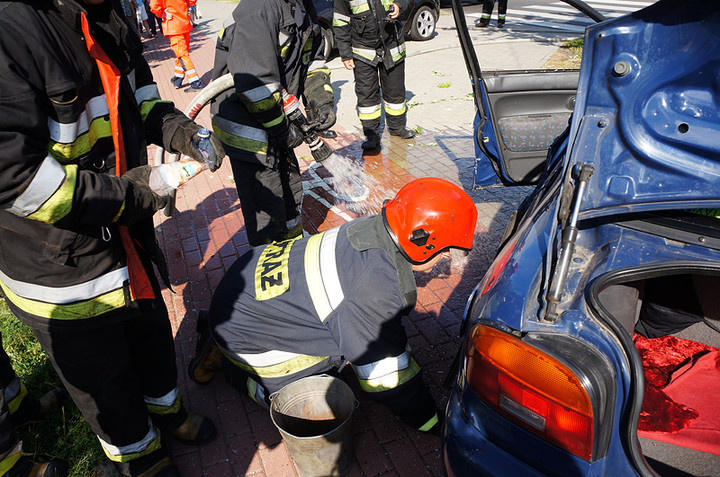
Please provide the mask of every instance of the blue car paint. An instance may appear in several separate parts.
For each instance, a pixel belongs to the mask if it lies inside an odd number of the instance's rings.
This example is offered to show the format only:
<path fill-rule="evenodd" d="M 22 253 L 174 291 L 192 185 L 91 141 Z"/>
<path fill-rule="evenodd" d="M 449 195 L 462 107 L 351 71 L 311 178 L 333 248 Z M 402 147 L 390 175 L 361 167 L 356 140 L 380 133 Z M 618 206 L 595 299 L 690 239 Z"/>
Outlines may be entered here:
<path fill-rule="evenodd" d="M 571 335 L 595 347 L 606 359 L 617 389 L 611 422 L 610 442 L 595 462 L 586 462 L 527 432 L 484 404 L 466 383 L 462 369 L 449 401 L 443 433 L 443 454 L 449 476 L 492 475 L 618 475 L 627 476 L 648 474 L 647 469 L 639 469 L 630 454 L 628 415 L 634 404 L 631 363 L 617 336 L 589 305 L 586 291 L 593 282 L 627 270 L 680 262 L 698 267 L 720 266 L 720 251 L 693 244 L 669 246 L 665 238 L 622 226 L 622 217 L 601 221 L 601 217 L 639 211 L 720 207 L 720 134 L 720 111 L 716 91 L 720 73 L 720 13 L 693 14 L 676 2 L 661 2 L 641 12 L 588 28 L 575 113 L 567 143 L 551 150 L 545 179 L 521 207 L 520 224 L 472 295 L 467 310 L 470 325 L 487 320 L 502 329 Z M 560 304 L 560 320 L 550 323 L 539 320 L 543 313 L 551 269 L 559 249 L 560 229 L 557 220 L 562 179 L 579 163 L 591 163 L 596 167 L 581 206 L 578 238 Z M 646 81 L 633 85 L 633 78 L 645 78 L 635 72 L 651 64 L 662 71 Z M 493 274 L 505 253 L 510 253 L 501 272 Z M 704 46 L 684 60 L 688 47 Z M 662 103 L 673 115 L 659 110 Z M 493 288 L 482 294 L 492 279 Z"/>

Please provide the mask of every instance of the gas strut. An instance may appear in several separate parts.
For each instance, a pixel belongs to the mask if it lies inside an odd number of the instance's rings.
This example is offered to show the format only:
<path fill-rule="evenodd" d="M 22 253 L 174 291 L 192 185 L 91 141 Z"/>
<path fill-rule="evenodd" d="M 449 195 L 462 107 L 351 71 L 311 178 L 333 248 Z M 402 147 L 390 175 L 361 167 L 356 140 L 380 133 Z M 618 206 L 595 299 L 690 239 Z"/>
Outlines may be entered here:
<path fill-rule="evenodd" d="M 583 164 L 578 175 L 578 184 L 574 201 L 572 213 L 568 225 L 563 229 L 562 234 L 561 249 L 549 289 L 547 295 L 547 306 L 544 320 L 553 322 L 558 319 L 557 306 L 561 298 L 569 269 L 570 261 L 572 257 L 578 234 L 577 224 L 580 207 L 584 194 L 587 183 L 594 171 L 594 167 L 589 164 Z"/>

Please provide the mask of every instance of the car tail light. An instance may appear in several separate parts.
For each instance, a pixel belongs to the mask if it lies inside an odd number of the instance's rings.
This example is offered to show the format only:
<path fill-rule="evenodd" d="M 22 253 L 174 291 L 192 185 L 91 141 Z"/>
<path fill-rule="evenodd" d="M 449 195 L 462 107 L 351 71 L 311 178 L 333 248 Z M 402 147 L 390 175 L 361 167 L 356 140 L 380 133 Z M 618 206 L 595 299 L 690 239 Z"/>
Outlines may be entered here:
<path fill-rule="evenodd" d="M 470 334 L 467 358 L 467 375 L 469 385 L 487 404 L 522 427 L 550 442 L 588 461 L 592 459 L 594 429 L 593 408 L 590 396 L 578 376 L 567 366 L 557 359 L 512 335 L 483 325 L 476 325 Z"/>

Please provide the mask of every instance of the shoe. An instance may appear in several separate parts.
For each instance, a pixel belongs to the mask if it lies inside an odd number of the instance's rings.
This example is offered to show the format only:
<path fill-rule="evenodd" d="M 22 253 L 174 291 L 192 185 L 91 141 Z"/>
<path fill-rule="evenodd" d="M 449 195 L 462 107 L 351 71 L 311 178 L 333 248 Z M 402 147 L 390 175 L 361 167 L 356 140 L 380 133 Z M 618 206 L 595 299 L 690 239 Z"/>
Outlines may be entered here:
<path fill-rule="evenodd" d="M 337 138 L 337 134 L 336 131 L 329 129 L 321 131 L 318 131 L 318 136 L 319 136 L 326 139 L 333 139 Z"/>
<path fill-rule="evenodd" d="M 505 22 L 505 20 L 503 19 L 498 19 L 497 26 L 499 28 L 504 28 Z"/>
<path fill-rule="evenodd" d="M 489 19 L 481 18 L 475 21 L 475 27 L 482 28 L 483 28 L 487 27 L 489 23 Z"/>
<path fill-rule="evenodd" d="M 203 84 L 200 80 L 196 80 L 192 82 L 191 82 L 190 86 L 187 91 L 201 91 L 203 88 Z"/>
<path fill-rule="evenodd" d="M 211 442 L 215 437 L 217 433 L 216 428 L 212 421 L 207 417 L 188 412 L 188 417 L 181 425 L 172 431 L 170 431 L 170 435 L 181 442 L 188 445 L 195 446 L 200 446 Z"/>
<path fill-rule="evenodd" d="M 32 422 L 37 422 L 54 411 L 60 408 L 68 397 L 67 391 L 61 387 L 56 387 L 46 393 L 37 399 L 29 395 L 24 398 L 17 409 L 12 415 L 12 420 L 14 427 L 19 428 L 24 426 Z"/>
<path fill-rule="evenodd" d="M 195 357 L 191 360 L 188 370 L 189 377 L 196 383 L 203 385 L 208 384 L 212 379 L 217 371 L 220 370 L 222 362 L 222 353 L 215 343 L 209 328 L 208 315 L 208 310 L 201 310 L 198 315 L 196 330 L 198 334 Z"/>
<path fill-rule="evenodd" d="M 18 459 L 18 461 L 2 476 L 6 477 L 67 477 L 67 472 L 63 467 L 58 464 L 53 462 L 41 463 L 34 462 L 29 457 L 23 456 Z"/>
<path fill-rule="evenodd" d="M 177 89 L 181 88 L 183 80 L 183 78 L 175 76 L 174 75 L 171 79 L 171 82 L 176 89 Z"/>
<path fill-rule="evenodd" d="M 147 470 L 141 473 L 138 477 L 180 477 L 180 474 L 177 468 L 174 464 L 169 457 L 165 457 Z"/>
<path fill-rule="evenodd" d="M 380 148 L 380 138 L 379 134 L 372 132 L 366 134 L 366 140 L 361 144 L 361 148 L 366 151 L 379 150 Z"/>
<path fill-rule="evenodd" d="M 409 129 L 405 128 L 404 129 L 398 130 L 394 130 L 390 129 L 389 132 L 391 136 L 394 136 L 399 137 L 402 139 L 410 139 L 415 137 L 415 132 Z"/>

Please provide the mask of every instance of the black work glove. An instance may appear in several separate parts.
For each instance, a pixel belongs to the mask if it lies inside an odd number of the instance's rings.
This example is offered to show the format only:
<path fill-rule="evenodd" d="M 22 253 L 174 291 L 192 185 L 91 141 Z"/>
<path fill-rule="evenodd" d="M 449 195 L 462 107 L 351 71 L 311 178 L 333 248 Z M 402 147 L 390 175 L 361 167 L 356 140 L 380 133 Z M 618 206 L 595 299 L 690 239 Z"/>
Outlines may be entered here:
<path fill-rule="evenodd" d="M 211 148 L 206 149 L 208 157 L 204 157 L 202 152 L 197 148 L 197 133 L 202 127 L 193 121 L 187 121 L 178 127 L 171 140 L 171 146 L 174 151 L 184 154 L 199 162 L 204 162 L 208 163 L 211 171 L 215 171 L 222 165 L 222 160 L 226 154 L 223 147 L 222 143 L 216 135 L 211 131 L 209 136 Z"/>
<path fill-rule="evenodd" d="M 320 131 L 327 130 L 335 124 L 336 120 L 336 114 L 333 105 L 328 103 L 319 105 L 316 109 L 308 108 L 308 118 L 310 122 L 314 122 L 317 124 L 316 128 Z"/>
<path fill-rule="evenodd" d="M 301 145 L 304 139 L 304 134 L 294 123 L 287 123 L 289 124 L 288 128 L 276 135 L 269 137 L 271 143 L 280 149 L 287 150 L 291 150 Z"/>
<path fill-rule="evenodd" d="M 124 210 L 116 222 L 122 225 L 131 225 L 143 219 L 148 218 L 153 216 L 155 212 L 165 207 L 170 200 L 170 196 L 161 196 L 153 192 L 149 185 L 149 179 L 151 168 L 148 164 L 128 170 L 121 178 L 127 180 L 129 184 L 126 193 Z"/>

